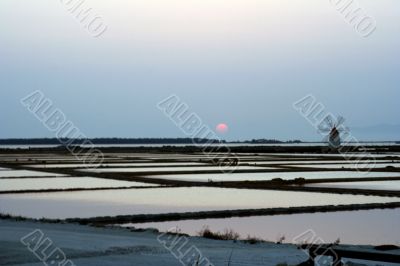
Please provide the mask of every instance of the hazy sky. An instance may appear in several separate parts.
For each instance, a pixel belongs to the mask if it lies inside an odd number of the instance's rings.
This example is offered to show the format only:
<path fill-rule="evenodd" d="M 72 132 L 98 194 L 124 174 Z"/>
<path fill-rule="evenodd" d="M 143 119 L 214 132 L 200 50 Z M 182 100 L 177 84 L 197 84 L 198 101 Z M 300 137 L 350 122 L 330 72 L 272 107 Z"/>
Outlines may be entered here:
<path fill-rule="evenodd" d="M 316 130 L 292 108 L 292 103 L 310 92 L 332 112 L 346 117 L 348 127 L 354 127 L 384 124 L 400 124 L 398 101 L 400 97 L 400 0 L 357 0 L 364 12 L 375 19 L 377 28 L 368 38 L 362 37 L 345 19 L 330 0 L 225 0 L 86 0 L 84 4 L 100 14 L 108 28 L 102 36 L 95 38 L 76 20 L 62 0 L 1 0 L 0 5 L 0 138 L 27 137 L 50 137 L 54 136 L 39 121 L 20 104 L 20 99 L 35 90 L 40 90 L 55 103 L 77 127 L 89 137 L 182 137 L 186 136 L 156 107 L 157 102 L 175 93 L 211 128 L 222 122 L 228 123 L 230 130 L 223 138 L 232 139 L 265 138 L 289 139 L 294 138 L 319 140 Z"/>

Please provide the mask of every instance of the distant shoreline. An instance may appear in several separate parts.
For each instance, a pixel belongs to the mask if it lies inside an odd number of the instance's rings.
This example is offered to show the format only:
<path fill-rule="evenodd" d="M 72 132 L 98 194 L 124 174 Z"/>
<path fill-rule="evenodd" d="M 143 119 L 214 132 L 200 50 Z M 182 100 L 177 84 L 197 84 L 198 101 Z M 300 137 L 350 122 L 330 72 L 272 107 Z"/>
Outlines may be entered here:
<path fill-rule="evenodd" d="M 294 140 L 284 141 L 273 139 L 258 139 L 239 141 L 228 141 L 216 139 L 190 138 L 99 138 L 77 139 L 72 139 L 64 138 L 62 142 L 71 142 L 76 145 L 81 145 L 88 141 L 94 144 L 102 144 L 106 145 L 119 144 L 173 144 L 208 144 L 212 143 L 219 144 L 229 143 L 258 144 L 291 143 L 304 143 L 300 140 Z M 60 144 L 60 140 L 56 138 L 8 138 L 6 139 L 0 139 L 0 145 L 55 145 Z"/>
<path fill-rule="evenodd" d="M 160 147 L 165 146 L 178 146 L 215 145 L 238 146 L 260 146 L 264 145 L 271 146 L 326 146 L 326 143 L 319 141 L 313 141 L 291 140 L 284 141 L 273 139 L 257 139 L 238 141 L 230 141 L 214 139 L 202 139 L 180 138 L 90 138 L 88 139 L 61 139 L 63 143 L 68 143 L 68 145 L 73 145 L 85 147 L 89 143 L 97 147 L 128 147 L 131 145 L 132 147 L 145 146 L 156 146 Z M 25 148 L 41 148 L 38 146 L 43 146 L 43 148 L 49 148 L 62 147 L 60 140 L 56 138 L 8 138 L 6 139 L 0 139 L 0 149 L 7 148 Z M 368 146 L 382 146 L 387 145 L 389 146 L 400 145 L 400 141 L 382 140 L 384 141 L 370 141 L 348 142 L 343 145 L 349 146 L 359 146 L 363 145 Z"/>

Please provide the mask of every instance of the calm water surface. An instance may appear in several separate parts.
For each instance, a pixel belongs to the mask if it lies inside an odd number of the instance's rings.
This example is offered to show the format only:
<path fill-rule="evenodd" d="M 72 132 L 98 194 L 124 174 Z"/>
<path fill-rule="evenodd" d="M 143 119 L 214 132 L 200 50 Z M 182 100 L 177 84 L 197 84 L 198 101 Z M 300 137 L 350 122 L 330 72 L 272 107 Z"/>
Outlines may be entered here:
<path fill-rule="evenodd" d="M 0 178 L 15 177 L 43 177 L 62 176 L 66 176 L 62 174 L 51 173 L 35 171 L 25 170 L 2 170 L 4 171 L 0 171 Z"/>
<path fill-rule="evenodd" d="M 354 163 L 352 164 L 316 164 L 290 165 L 288 166 L 298 167 L 319 168 L 341 169 L 343 168 L 352 169 L 371 169 L 391 167 L 396 167 L 396 168 L 400 167 L 400 163 Z"/>
<path fill-rule="evenodd" d="M 117 190 L 70 192 L 39 193 L 31 194 L 0 195 L 0 212 L 36 218 L 44 217 L 51 218 L 60 218 L 106 216 L 133 214 L 154 214 L 159 213 L 182 212 L 259 208 L 327 205 L 361 203 L 376 203 L 396 201 L 396 198 L 367 196 L 345 195 L 321 193 L 257 190 L 210 188 L 195 187 L 191 188 L 158 188 Z"/>
<path fill-rule="evenodd" d="M 35 178 L 13 179 L 0 179 L 0 191 L 25 190 L 59 189 L 80 188 L 88 188 L 127 187 L 131 187 L 136 186 L 140 187 L 147 186 L 156 186 L 154 185 L 145 183 L 114 180 L 89 177 L 58 177 L 56 178 Z"/>
<path fill-rule="evenodd" d="M 189 162 L 183 163 L 185 162 L 179 162 L 157 163 L 146 163 L 140 162 L 142 163 L 106 163 L 101 165 L 100 168 L 103 167 L 111 167 L 109 168 L 116 167 L 158 167 L 179 166 L 202 166 L 202 165 L 206 166 L 209 165 L 205 163 Z M 82 163 L 78 164 L 42 164 L 32 165 L 29 167 L 40 168 L 78 168 L 97 167 L 97 165 L 92 164 L 85 164 Z"/>
<path fill-rule="evenodd" d="M 328 183 L 310 184 L 306 186 L 315 187 L 325 187 L 342 188 L 361 189 L 365 189 L 386 190 L 400 190 L 400 181 L 375 181 L 373 182 L 348 182 Z"/>
<path fill-rule="evenodd" d="M 154 178 L 174 180 L 192 181 L 207 182 L 210 180 L 214 181 L 243 181 L 247 180 L 252 181 L 271 180 L 275 178 L 281 178 L 285 180 L 292 180 L 296 178 L 316 179 L 333 178 L 357 178 L 380 177 L 400 177 L 400 173 L 390 172 L 368 172 L 346 171 L 317 171 L 315 172 L 279 172 L 257 173 L 225 173 L 205 174 L 201 174 L 159 175 L 149 175 L 148 177 Z"/>
<path fill-rule="evenodd" d="M 127 224 L 123 226 L 133 226 L 137 228 L 156 228 L 164 232 L 177 227 L 184 233 L 195 235 L 205 226 L 209 226 L 212 231 L 218 231 L 222 232 L 226 229 L 232 229 L 237 232 L 245 239 L 248 235 L 255 236 L 271 241 L 276 241 L 282 236 L 286 237 L 285 242 L 298 243 L 302 240 L 313 235 L 310 230 L 315 233 L 315 238 L 321 238 L 323 242 L 331 243 L 335 241 L 339 238 L 342 244 L 353 244 L 378 245 L 389 244 L 400 245 L 400 231 L 398 227 L 400 220 L 400 209 L 392 210 L 375 210 L 343 212 L 269 216 L 222 219 L 209 219 L 171 222 L 138 224 Z M 298 239 L 297 237 L 308 231 L 306 235 Z"/>
<path fill-rule="evenodd" d="M 102 173 L 115 172 L 130 172 L 139 173 L 144 172 L 142 173 L 157 172 L 172 172 L 193 171 L 220 171 L 221 169 L 244 170 L 253 170 L 272 169 L 276 168 L 263 167 L 251 166 L 239 166 L 234 168 L 232 167 L 226 167 L 222 168 L 218 166 L 209 166 L 193 167 L 189 167 L 155 167 L 151 168 L 147 167 L 143 168 L 106 168 L 88 169 L 83 171 L 88 172 Z"/>

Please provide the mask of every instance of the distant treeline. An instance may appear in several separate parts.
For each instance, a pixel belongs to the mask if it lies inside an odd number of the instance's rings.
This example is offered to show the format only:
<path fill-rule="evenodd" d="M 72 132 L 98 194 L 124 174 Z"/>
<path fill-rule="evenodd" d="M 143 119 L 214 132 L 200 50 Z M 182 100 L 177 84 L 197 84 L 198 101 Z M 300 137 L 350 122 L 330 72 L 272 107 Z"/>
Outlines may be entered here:
<path fill-rule="evenodd" d="M 212 139 L 201 139 L 197 138 L 193 139 L 189 138 L 104 138 L 82 139 L 74 139 L 74 140 L 51 138 L 35 138 L 33 139 L 0 139 L 0 145 L 58 145 L 62 142 L 63 143 L 69 143 L 75 145 L 88 144 L 88 140 L 89 141 L 94 144 L 188 144 L 199 143 L 197 144 L 206 143 L 225 143 L 225 141 Z"/>
<path fill-rule="evenodd" d="M 56 138 L 43 138 L 21 139 L 17 139 L 0 139 L 0 145 L 60 145 L 62 141 L 62 143 L 68 143 L 73 145 L 77 145 L 88 144 L 88 141 L 94 144 L 102 145 L 106 144 L 110 145 L 115 144 L 181 144 L 190 144 L 197 143 L 195 144 L 212 143 L 216 144 L 227 143 L 262 144 L 294 143 L 301 143 L 301 141 L 299 140 L 281 141 L 273 139 L 257 139 L 242 141 L 238 141 L 228 142 L 224 140 L 210 139 L 194 138 L 196 139 L 188 138 L 104 138 L 82 139 L 73 139 L 75 140 L 62 139 L 60 140 Z"/>
<path fill-rule="evenodd" d="M 282 141 L 274 139 L 253 139 L 248 141 L 238 142 L 239 143 L 245 143 L 262 144 L 273 144 L 290 143 L 302 143 L 302 141 L 300 140 L 296 140 Z"/>

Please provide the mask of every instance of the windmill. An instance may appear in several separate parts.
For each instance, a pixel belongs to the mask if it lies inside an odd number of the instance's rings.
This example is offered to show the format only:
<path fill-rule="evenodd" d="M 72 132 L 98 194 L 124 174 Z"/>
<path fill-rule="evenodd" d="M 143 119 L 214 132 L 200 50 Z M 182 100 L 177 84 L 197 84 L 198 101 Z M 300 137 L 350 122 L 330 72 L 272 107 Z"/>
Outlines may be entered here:
<path fill-rule="evenodd" d="M 329 115 L 325 117 L 325 118 L 320 124 L 318 128 L 320 133 L 324 134 L 325 135 L 324 142 L 327 142 L 330 148 L 333 149 L 338 149 L 340 146 L 342 142 L 341 135 L 342 133 L 348 131 L 348 130 L 349 129 L 344 126 L 345 119 L 341 116 L 337 117 L 336 121 L 334 121 L 335 119 L 331 116 Z"/>

